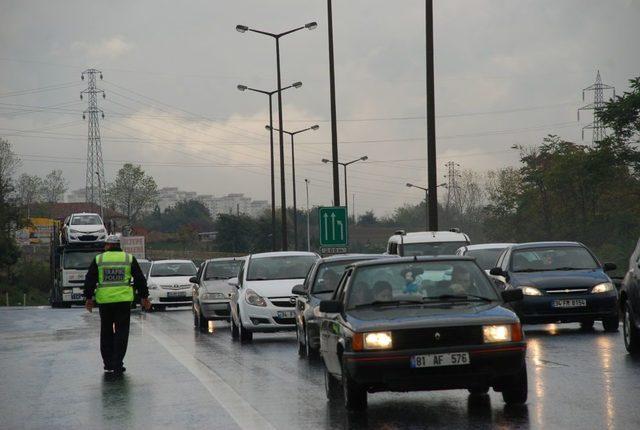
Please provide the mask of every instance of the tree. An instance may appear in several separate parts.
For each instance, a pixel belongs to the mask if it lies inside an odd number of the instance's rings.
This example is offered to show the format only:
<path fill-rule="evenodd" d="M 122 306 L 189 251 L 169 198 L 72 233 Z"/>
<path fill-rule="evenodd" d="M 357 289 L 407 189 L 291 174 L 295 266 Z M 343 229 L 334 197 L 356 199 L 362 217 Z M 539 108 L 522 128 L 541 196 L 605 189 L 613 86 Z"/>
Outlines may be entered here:
<path fill-rule="evenodd" d="M 13 151 L 10 144 L 7 140 L 0 138 L 0 205 L 8 200 L 10 195 L 13 191 L 13 177 L 20 162 Z"/>
<path fill-rule="evenodd" d="M 23 173 L 18 180 L 16 189 L 20 203 L 22 206 L 26 207 L 27 213 L 27 218 L 30 218 L 31 207 L 33 203 L 37 203 L 42 198 L 43 182 L 41 178 L 35 175 L 31 175 Z"/>
<path fill-rule="evenodd" d="M 363 214 L 358 217 L 358 224 L 361 225 L 367 225 L 369 226 L 374 225 L 378 223 L 378 221 L 373 211 L 369 210 Z"/>
<path fill-rule="evenodd" d="M 42 195 L 45 201 L 50 204 L 54 204 L 62 201 L 68 188 L 68 183 L 64 177 L 62 170 L 57 169 L 51 171 L 44 179 L 42 182 Z"/>
<path fill-rule="evenodd" d="M 191 230 L 198 232 L 211 231 L 214 227 L 214 223 L 207 208 L 201 202 L 194 200 L 188 200 L 176 203 L 173 207 L 168 208 L 162 213 L 155 209 L 144 219 L 144 223 L 147 228 L 158 231 L 175 233 L 185 226 L 189 226 Z"/>
<path fill-rule="evenodd" d="M 13 179 L 20 161 L 12 150 L 11 145 L 8 141 L 0 138 L 0 268 L 8 269 L 15 264 L 19 255 L 19 250 L 14 238 L 13 230 L 21 226 L 21 221 L 15 199 Z"/>
<path fill-rule="evenodd" d="M 618 96 L 605 105 L 604 109 L 595 113 L 600 116 L 605 126 L 612 128 L 616 137 L 626 140 L 629 140 L 632 136 L 640 134 L 640 76 L 630 80 L 630 87 L 631 91 L 625 92 L 622 96 Z"/>
<path fill-rule="evenodd" d="M 127 217 L 129 224 L 135 223 L 140 215 L 147 210 L 151 210 L 157 202 L 157 185 L 154 179 L 150 176 L 146 175 L 141 166 L 137 166 L 127 163 L 119 170 L 115 181 L 108 186 L 107 191 L 107 201 L 110 206 L 124 214 Z"/>

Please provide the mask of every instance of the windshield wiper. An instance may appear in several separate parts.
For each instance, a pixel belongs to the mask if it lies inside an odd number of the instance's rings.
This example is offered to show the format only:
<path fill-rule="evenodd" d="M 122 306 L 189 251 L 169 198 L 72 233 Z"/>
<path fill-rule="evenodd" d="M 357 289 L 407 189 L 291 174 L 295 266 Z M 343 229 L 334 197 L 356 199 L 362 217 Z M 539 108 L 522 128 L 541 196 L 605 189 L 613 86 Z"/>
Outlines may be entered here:
<path fill-rule="evenodd" d="M 569 267 L 560 267 L 551 269 L 548 270 L 555 271 L 560 271 L 577 270 L 592 270 L 594 269 L 587 268 Z"/>
<path fill-rule="evenodd" d="M 424 297 L 423 300 L 440 300 L 455 299 L 468 300 L 473 299 L 485 301 L 490 302 L 494 301 L 493 299 L 482 296 L 471 294 L 444 294 L 439 296 L 431 297 Z"/>
<path fill-rule="evenodd" d="M 517 273 L 534 272 L 544 271 L 541 269 L 523 269 L 521 270 L 516 270 L 513 272 Z"/>
<path fill-rule="evenodd" d="M 336 290 L 322 290 L 318 291 L 313 291 L 312 294 L 319 294 L 332 293 Z"/>
<path fill-rule="evenodd" d="M 354 308 L 359 308 L 373 306 L 395 305 L 398 306 L 404 304 L 423 304 L 423 301 L 419 300 L 399 300 L 379 301 L 377 300 L 372 302 L 356 305 L 355 304 Z"/>

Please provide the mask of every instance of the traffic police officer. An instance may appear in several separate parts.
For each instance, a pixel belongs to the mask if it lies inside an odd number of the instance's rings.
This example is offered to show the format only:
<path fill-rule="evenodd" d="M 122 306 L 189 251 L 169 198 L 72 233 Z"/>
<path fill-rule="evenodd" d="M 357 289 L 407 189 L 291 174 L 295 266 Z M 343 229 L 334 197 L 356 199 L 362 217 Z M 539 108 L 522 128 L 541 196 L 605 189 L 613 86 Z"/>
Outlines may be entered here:
<path fill-rule="evenodd" d="M 120 240 L 118 236 L 111 235 L 106 238 L 105 252 L 96 256 L 88 270 L 85 280 L 85 288 L 86 308 L 90 313 L 97 301 L 101 321 L 100 344 L 100 349 L 104 364 L 105 373 L 118 374 L 124 372 L 123 361 L 127 348 L 129 332 L 131 303 L 134 299 L 134 288 L 140 298 L 142 306 L 148 310 L 150 306 L 146 279 L 135 257 L 123 251 L 120 247 Z M 133 289 L 130 283 L 133 278 Z"/>

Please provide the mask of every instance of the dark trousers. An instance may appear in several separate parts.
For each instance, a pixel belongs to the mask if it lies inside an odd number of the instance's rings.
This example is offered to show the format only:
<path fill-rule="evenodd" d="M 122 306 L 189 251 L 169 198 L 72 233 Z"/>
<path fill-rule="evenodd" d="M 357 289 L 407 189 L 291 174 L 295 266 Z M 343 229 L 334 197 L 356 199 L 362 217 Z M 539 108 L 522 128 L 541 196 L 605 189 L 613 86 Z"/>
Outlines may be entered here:
<path fill-rule="evenodd" d="M 100 348 L 105 370 L 115 370 L 120 369 L 123 365 L 123 360 L 126 353 L 128 342 L 130 323 L 130 302 L 99 304 L 99 312 L 101 320 Z"/>

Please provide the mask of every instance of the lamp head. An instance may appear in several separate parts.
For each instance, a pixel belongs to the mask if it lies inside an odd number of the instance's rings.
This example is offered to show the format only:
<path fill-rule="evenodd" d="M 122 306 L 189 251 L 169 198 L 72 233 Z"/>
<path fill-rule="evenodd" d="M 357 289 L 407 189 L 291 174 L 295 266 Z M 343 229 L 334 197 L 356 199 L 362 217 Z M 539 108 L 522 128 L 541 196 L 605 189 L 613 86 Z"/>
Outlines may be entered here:
<path fill-rule="evenodd" d="M 313 29 L 317 28 L 318 25 L 317 22 L 311 22 L 306 24 L 305 23 L 305 28 L 309 30 L 313 30 Z"/>
<path fill-rule="evenodd" d="M 267 125 L 265 125 L 265 129 L 267 130 L 271 130 L 272 129 L 271 126 Z"/>
<path fill-rule="evenodd" d="M 243 33 L 249 30 L 249 27 L 244 25 L 237 25 L 236 28 L 237 31 L 241 33 Z"/>
<path fill-rule="evenodd" d="M 302 87 L 302 82 L 300 81 L 293 83 L 292 86 L 293 87 L 297 89 Z"/>
<path fill-rule="evenodd" d="M 312 131 L 313 129 L 314 131 L 319 129 L 319 125 L 315 124 L 317 125 L 314 125 L 310 127 Z"/>
<path fill-rule="evenodd" d="M 239 91 L 243 91 L 247 90 L 248 87 L 244 85 L 240 85 L 242 84 L 238 85 L 237 84 L 237 88 Z"/>
<path fill-rule="evenodd" d="M 328 163 L 332 161 L 327 159 L 326 159 L 322 159 L 323 164 L 324 163 Z"/>
<path fill-rule="evenodd" d="M 413 187 L 413 184 L 409 183 L 406 183 L 406 186 L 409 187 Z"/>
<path fill-rule="evenodd" d="M 368 156 L 364 156 L 359 159 L 363 161 L 364 161 L 368 160 Z"/>

